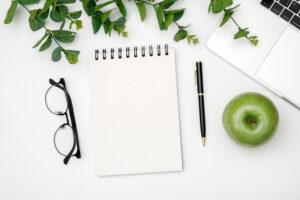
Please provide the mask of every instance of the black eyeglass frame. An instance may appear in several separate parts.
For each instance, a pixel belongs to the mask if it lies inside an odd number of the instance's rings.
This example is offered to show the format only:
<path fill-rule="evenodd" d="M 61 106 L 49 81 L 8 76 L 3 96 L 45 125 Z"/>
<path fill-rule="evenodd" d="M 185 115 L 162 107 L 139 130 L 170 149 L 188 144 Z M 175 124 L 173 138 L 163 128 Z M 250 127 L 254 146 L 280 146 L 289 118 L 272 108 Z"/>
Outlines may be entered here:
<path fill-rule="evenodd" d="M 54 145 L 58 153 L 65 157 L 63 161 L 65 165 L 66 164 L 67 164 L 72 156 L 74 156 L 79 159 L 80 157 L 81 159 L 81 153 L 80 149 L 78 133 L 76 123 L 73 107 L 72 101 L 70 96 L 67 90 L 64 78 L 61 78 L 59 82 L 55 82 L 54 80 L 50 79 L 49 78 L 49 82 L 51 85 L 46 92 L 45 97 L 45 103 L 47 108 L 52 114 L 60 116 L 65 116 L 67 122 L 63 124 L 55 131 L 54 138 Z M 60 89 L 64 92 L 66 98 L 67 106 L 66 111 L 62 113 L 63 112 L 55 112 L 51 110 L 47 102 L 47 96 L 49 92 L 53 87 L 56 87 Z M 56 144 L 56 136 L 60 129 L 65 128 L 63 127 L 68 126 L 72 129 L 74 142 L 72 147 L 69 153 L 66 155 L 60 152 Z M 74 154 L 75 146 L 77 150 Z"/>

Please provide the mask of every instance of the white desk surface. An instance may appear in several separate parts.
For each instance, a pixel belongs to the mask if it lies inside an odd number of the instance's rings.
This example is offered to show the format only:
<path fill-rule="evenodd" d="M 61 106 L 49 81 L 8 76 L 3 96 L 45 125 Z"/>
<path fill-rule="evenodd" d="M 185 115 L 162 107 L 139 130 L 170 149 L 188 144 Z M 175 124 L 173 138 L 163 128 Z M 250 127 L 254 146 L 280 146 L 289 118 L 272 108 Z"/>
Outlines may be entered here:
<path fill-rule="evenodd" d="M 32 33 L 29 28 L 25 11 L 21 9 L 17 12 L 16 20 L 9 26 L 2 23 L 10 1 L 1 1 L 0 5 L 0 93 L 0 200 L 31 200 L 40 199 L 47 200 L 60 199 L 67 200 L 96 199 L 115 200 L 120 199 L 141 200 L 153 199 L 160 200 L 179 200 L 183 199 L 196 200 L 202 199 L 229 200 L 300 200 L 300 136 L 299 132 L 300 112 L 296 109 L 216 56 L 207 49 L 206 42 L 222 16 L 207 15 L 208 0 L 182 0 L 177 3 L 177 7 L 187 7 L 186 13 L 180 23 L 193 24 L 189 29 L 190 33 L 196 33 L 200 38 L 200 45 L 195 47 L 184 42 L 176 43 L 172 40 L 176 28 L 172 26 L 168 32 L 160 32 L 153 12 L 149 12 L 149 16 L 144 23 L 140 22 L 137 10 L 134 5 L 127 3 L 128 17 L 127 29 L 130 35 L 126 40 L 113 34 L 110 38 L 101 32 L 93 36 L 90 21 L 83 13 L 84 28 L 71 46 L 81 50 L 79 63 L 73 67 L 64 61 L 57 63 L 50 62 L 51 51 L 40 52 L 31 48 L 42 35 L 43 31 Z M 180 173 L 169 173 L 99 178 L 94 175 L 92 137 L 90 123 L 89 89 L 87 72 L 88 55 L 96 48 L 157 44 L 166 44 L 176 48 L 183 149 L 184 171 Z M 265 145 L 255 148 L 245 148 L 234 143 L 223 130 L 221 120 L 223 109 L 230 99 L 238 94 L 249 91 L 262 93 L 270 98 L 279 110 L 280 122 L 276 135 Z M 52 115 L 46 108 L 44 102 L 44 93 L 49 86 L 48 79 L 64 77 L 73 100 L 82 151 L 82 159 L 72 159 L 67 166 L 62 163 L 62 159 L 55 150 L 53 144 L 53 132 L 65 119 Z M 194 62 L 203 59 L 205 80 L 207 129 L 207 147 L 202 148 L 199 126 L 197 95 L 194 86 L 193 74 Z"/>

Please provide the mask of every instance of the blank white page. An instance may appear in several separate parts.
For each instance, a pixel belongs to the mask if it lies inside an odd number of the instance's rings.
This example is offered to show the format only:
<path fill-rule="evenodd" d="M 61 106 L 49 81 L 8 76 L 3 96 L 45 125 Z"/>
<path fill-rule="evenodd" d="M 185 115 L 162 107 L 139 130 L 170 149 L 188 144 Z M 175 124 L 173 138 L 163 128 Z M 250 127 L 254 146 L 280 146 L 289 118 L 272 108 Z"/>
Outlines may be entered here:
<path fill-rule="evenodd" d="M 299 62 L 300 42 L 300 33 L 289 26 L 284 32 L 275 46 L 264 62 L 260 69 L 258 70 L 257 75 L 261 80 L 278 92 L 284 97 L 299 107 L 300 107 L 300 66 Z"/>
<path fill-rule="evenodd" d="M 110 59 L 110 52 L 106 59 L 102 59 L 102 54 L 99 55 L 99 60 L 93 60 L 90 67 L 92 99 L 92 117 L 95 151 L 96 174 L 100 176 L 159 172 L 176 171 L 182 170 L 182 159 L 178 105 L 175 59 L 175 53 L 173 49 L 169 49 L 169 55 L 165 55 L 163 48 L 162 55 L 158 56 L 156 50 L 153 56 L 149 56 L 148 50 L 145 57 L 141 57 L 139 50 L 138 57 L 133 57 L 133 52 L 130 52 L 130 58 L 126 58 L 125 52 L 120 60 L 115 52 L 115 59 Z"/>

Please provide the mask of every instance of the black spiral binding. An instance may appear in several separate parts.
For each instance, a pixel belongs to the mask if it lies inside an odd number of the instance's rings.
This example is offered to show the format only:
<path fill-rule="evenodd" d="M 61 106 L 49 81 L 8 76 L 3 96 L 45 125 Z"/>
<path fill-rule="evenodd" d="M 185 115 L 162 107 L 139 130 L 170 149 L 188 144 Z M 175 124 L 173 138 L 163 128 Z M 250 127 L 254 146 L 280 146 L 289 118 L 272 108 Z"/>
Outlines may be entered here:
<path fill-rule="evenodd" d="M 116 49 L 112 48 L 110 50 L 110 59 L 122 59 L 123 55 L 123 50 L 122 48 L 118 48 L 116 52 L 117 52 L 117 55 L 115 55 L 115 50 Z M 125 54 L 126 58 L 130 58 L 131 54 L 131 51 L 129 47 L 126 47 L 125 50 Z M 141 48 L 141 55 L 139 56 L 145 57 L 146 55 L 146 48 L 147 47 L 143 46 Z M 133 57 L 138 57 L 138 47 L 135 46 L 133 49 Z M 102 59 L 105 60 L 107 59 L 107 51 L 108 50 L 104 49 L 102 51 Z M 160 45 L 157 45 L 157 56 L 161 56 L 162 54 L 162 50 Z M 149 47 L 149 56 L 153 56 L 154 54 L 153 47 L 151 44 Z M 169 55 L 169 49 L 167 43 L 165 46 L 164 53 L 165 55 Z M 99 50 L 95 50 L 95 60 L 99 60 L 99 56 L 100 52 Z"/>

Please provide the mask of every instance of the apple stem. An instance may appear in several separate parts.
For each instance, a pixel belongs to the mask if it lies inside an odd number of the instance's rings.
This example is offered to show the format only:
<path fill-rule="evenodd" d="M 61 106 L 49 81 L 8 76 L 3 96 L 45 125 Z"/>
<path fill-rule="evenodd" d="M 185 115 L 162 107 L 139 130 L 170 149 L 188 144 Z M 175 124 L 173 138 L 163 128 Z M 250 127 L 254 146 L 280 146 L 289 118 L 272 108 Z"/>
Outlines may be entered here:
<path fill-rule="evenodd" d="M 250 117 L 248 120 L 248 123 L 251 125 L 256 125 L 258 123 L 257 120 L 253 119 L 255 118 Z"/>

